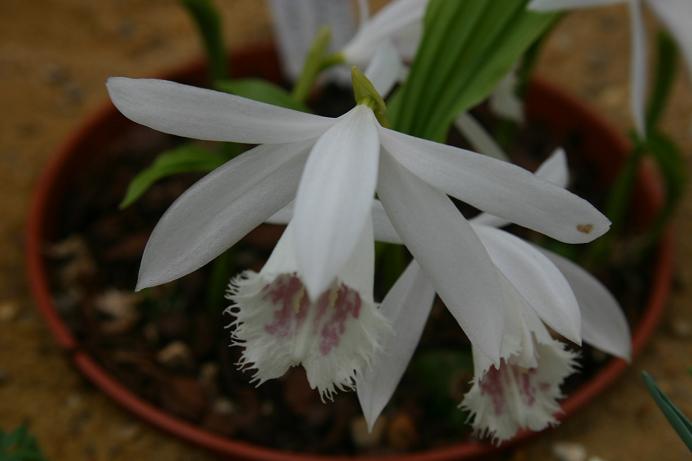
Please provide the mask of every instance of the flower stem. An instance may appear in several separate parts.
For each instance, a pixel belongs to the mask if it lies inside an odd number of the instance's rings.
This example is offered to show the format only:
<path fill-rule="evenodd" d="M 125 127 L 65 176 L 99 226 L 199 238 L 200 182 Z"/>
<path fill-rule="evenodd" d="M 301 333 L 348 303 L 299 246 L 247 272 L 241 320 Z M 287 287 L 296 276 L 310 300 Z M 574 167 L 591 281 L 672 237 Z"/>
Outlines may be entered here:
<path fill-rule="evenodd" d="M 320 72 L 334 65 L 344 62 L 343 56 L 339 53 L 327 54 L 328 47 L 331 41 L 331 30 L 327 27 L 323 27 L 317 34 L 306 56 L 301 74 L 296 82 L 291 94 L 294 99 L 299 102 L 305 102 L 308 97 L 316 79 Z"/>
<path fill-rule="evenodd" d="M 199 33 L 200 39 L 204 46 L 206 51 L 210 75 L 212 82 L 228 78 L 228 68 L 227 53 L 224 45 L 220 15 L 210 0 L 181 0 L 182 5 L 186 8 L 191 17 L 194 21 Z"/>
<path fill-rule="evenodd" d="M 606 208 L 606 213 L 612 223 L 610 232 L 593 243 L 586 257 L 587 264 L 596 267 L 602 263 L 604 258 L 608 255 L 610 249 L 615 240 L 620 236 L 624 225 L 631 199 L 632 192 L 634 188 L 636 176 L 645 152 L 641 145 L 638 142 L 631 153 L 627 158 L 624 164 L 611 188 Z"/>

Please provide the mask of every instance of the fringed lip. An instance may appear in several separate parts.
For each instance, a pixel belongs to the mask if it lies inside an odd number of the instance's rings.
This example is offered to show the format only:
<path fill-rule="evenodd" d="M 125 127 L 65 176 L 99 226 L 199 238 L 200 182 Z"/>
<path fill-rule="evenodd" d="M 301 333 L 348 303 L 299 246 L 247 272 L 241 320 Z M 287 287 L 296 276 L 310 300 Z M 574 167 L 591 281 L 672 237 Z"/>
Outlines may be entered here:
<path fill-rule="evenodd" d="M 502 359 L 499 367 L 491 366 L 482 375 L 475 377 L 472 388 L 466 395 L 460 406 L 470 412 L 469 421 L 472 425 L 477 436 L 490 438 L 494 444 L 498 444 L 513 437 L 519 430 L 527 428 L 536 431 L 557 424 L 555 415 L 561 411 L 558 400 L 562 398 L 561 386 L 565 379 L 577 369 L 577 353 L 569 349 L 562 342 L 552 339 L 548 339 L 534 345 L 537 363 L 531 367 L 525 367 L 516 354 Z"/>
<path fill-rule="evenodd" d="M 225 310 L 234 318 L 229 325 L 233 346 L 243 348 L 238 365 L 242 370 L 253 370 L 252 382 L 259 385 L 268 380 L 280 377 L 292 366 L 303 365 L 311 388 L 318 390 L 323 400 L 331 400 L 337 391 L 353 390 L 357 377 L 369 366 L 373 356 L 381 347 L 383 336 L 392 332 L 389 322 L 382 316 L 373 300 L 338 279 L 316 301 L 310 301 L 302 281 L 296 273 L 284 273 L 273 276 L 247 271 L 232 279 L 226 296 L 233 304 Z"/>

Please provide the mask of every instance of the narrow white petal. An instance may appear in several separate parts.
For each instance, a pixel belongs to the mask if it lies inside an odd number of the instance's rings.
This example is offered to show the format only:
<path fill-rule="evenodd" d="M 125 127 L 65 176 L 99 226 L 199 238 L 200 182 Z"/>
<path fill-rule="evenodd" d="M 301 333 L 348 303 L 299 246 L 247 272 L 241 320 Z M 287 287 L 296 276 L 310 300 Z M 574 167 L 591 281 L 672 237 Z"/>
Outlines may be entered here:
<path fill-rule="evenodd" d="M 498 360 L 503 329 L 504 296 L 497 275 L 496 270 L 482 244 L 470 226 L 448 197 L 431 187 L 397 163 L 387 152 L 382 151 L 378 193 L 387 213 L 398 233 L 403 239 L 416 260 L 424 270 L 447 307 L 474 344 L 494 361 Z"/>
<path fill-rule="evenodd" d="M 371 220 L 368 216 L 364 228 L 350 257 L 338 273 L 338 280 L 348 285 L 369 299 L 373 298 L 375 260 L 374 262 L 374 247 L 373 228 Z M 283 273 L 293 273 L 297 271 L 297 260 L 295 248 L 295 222 L 290 222 L 284 231 L 269 259 L 262 269 L 261 274 L 266 277 L 275 277 Z M 288 207 L 288 212 L 292 215 L 292 209 Z M 283 210 L 287 210 L 286 206 Z"/>
<path fill-rule="evenodd" d="M 309 156 L 297 192 L 294 218 L 296 229 L 296 247 L 299 271 L 313 300 L 327 288 L 353 251 L 370 213 L 377 179 L 379 146 L 377 122 L 370 108 L 360 105 L 339 119 L 337 123 L 318 139 Z"/>
<path fill-rule="evenodd" d="M 543 253 L 558 267 L 571 286 L 579 304 L 582 321 L 582 337 L 584 341 L 600 349 L 629 361 L 631 357 L 631 338 L 628 323 L 618 303 L 606 288 L 594 277 L 585 270 L 569 260 L 552 252 L 542 249 Z"/>
<path fill-rule="evenodd" d="M 631 109 L 633 113 L 635 127 L 641 136 L 645 136 L 645 103 L 647 84 L 647 64 L 646 31 L 643 19 L 640 0 L 629 0 L 630 9 L 631 27 L 632 55 L 630 64 L 631 68 L 631 88 L 630 92 L 631 100 Z"/>
<path fill-rule="evenodd" d="M 559 147 L 553 152 L 549 158 L 542 163 L 534 173 L 538 177 L 548 181 L 562 188 L 566 188 L 569 183 L 569 171 L 566 154 L 563 148 Z"/>
<path fill-rule="evenodd" d="M 535 11 L 553 11 L 575 9 L 586 8 L 598 6 L 602 6 L 626 2 L 628 0 L 533 0 L 529 3 L 528 8 Z"/>
<path fill-rule="evenodd" d="M 292 200 L 291 202 L 268 218 L 265 222 L 272 224 L 284 225 L 289 223 L 293 217 L 295 204 Z"/>
<path fill-rule="evenodd" d="M 373 203 L 372 213 L 374 230 L 374 234 L 375 240 L 390 243 L 399 244 L 403 243 L 401 238 L 392 224 L 380 200 L 375 200 Z"/>
<path fill-rule="evenodd" d="M 392 89 L 397 84 L 403 73 L 404 68 L 397 50 L 388 39 L 379 45 L 365 72 L 365 74 L 371 82 L 379 94 L 385 97 Z"/>
<path fill-rule="evenodd" d="M 225 141 L 255 144 L 292 142 L 316 138 L 334 123 L 334 119 L 314 115 L 279 107 L 212 90 L 204 89 L 168 81 L 152 79 L 135 79 L 120 77 L 108 78 L 107 87 L 111 100 L 122 114 L 131 120 L 159 131 L 184 137 L 214 141 Z"/>
<path fill-rule="evenodd" d="M 470 222 L 474 224 L 481 225 L 498 228 L 507 226 L 511 224 L 511 222 L 503 218 L 484 212 L 471 219 Z"/>
<path fill-rule="evenodd" d="M 343 52 L 348 62 L 358 65 L 364 66 L 370 61 L 377 46 L 387 39 L 391 39 L 409 26 L 421 21 L 429 0 L 398 0 L 389 3 L 363 25 L 350 42 L 344 47 Z"/>
<path fill-rule="evenodd" d="M 469 151 L 413 137 L 384 128 L 380 128 L 380 135 L 383 145 L 400 163 L 425 181 L 445 192 L 478 208 L 567 243 L 583 243 L 591 241 L 606 232 L 611 222 L 591 204 L 566 190 L 540 178 L 517 166 Z"/>
<path fill-rule="evenodd" d="M 662 21 L 676 41 L 685 58 L 690 76 L 692 77 L 692 1 L 688 0 L 649 0 L 648 4 L 658 17 Z"/>
<path fill-rule="evenodd" d="M 570 285 L 562 274 L 549 259 L 527 242 L 513 235 L 501 230 L 486 226 L 472 225 L 480 238 L 494 263 L 535 311 L 544 322 L 568 339 L 578 344 L 581 344 L 581 318 L 579 306 Z"/>
<path fill-rule="evenodd" d="M 455 122 L 455 126 L 468 141 L 475 150 L 485 155 L 504 161 L 509 161 L 509 158 L 503 150 L 477 120 L 467 112 L 458 116 Z"/>
<path fill-rule="evenodd" d="M 569 181 L 569 173 L 566 155 L 562 148 L 557 148 L 550 157 L 541 164 L 534 174 L 535 176 L 550 182 L 562 188 L 567 188 Z M 503 227 L 511 223 L 502 218 L 486 213 L 482 213 L 470 221 L 474 223 L 494 227 Z"/>
<path fill-rule="evenodd" d="M 380 312 L 392 325 L 393 333 L 383 342 L 381 350 L 376 353 L 370 366 L 357 381 L 357 393 L 363 413 L 369 428 L 372 429 L 377 419 L 393 394 L 411 359 L 422 334 L 428 316 L 432 307 L 435 296 L 434 288 L 417 263 L 412 261 L 381 303 Z"/>
<path fill-rule="evenodd" d="M 303 142 L 286 145 L 269 145 L 259 146 L 237 157 L 206 176 L 192 186 L 171 205 L 155 227 L 144 251 L 139 274 L 137 289 L 158 285 L 183 276 L 203 266 L 234 244 L 247 233 L 288 202 L 295 192 L 310 144 Z"/>
<path fill-rule="evenodd" d="M 351 255 L 338 273 L 338 279 L 342 282 L 358 291 L 363 296 L 373 300 L 375 261 L 375 243 L 373 233 L 373 226 L 371 216 L 367 216 L 365 225 L 361 232 L 360 236 Z"/>
<path fill-rule="evenodd" d="M 569 175 L 565 153 L 563 149 L 559 148 L 536 170 L 535 175 L 554 183 L 562 187 L 566 187 Z M 377 241 L 398 244 L 402 243 L 401 237 L 397 233 L 388 217 L 384 208 L 379 200 L 374 200 L 372 207 L 372 215 L 374 230 L 374 236 Z M 502 227 L 510 223 L 505 220 L 486 213 L 482 213 L 470 221 L 474 224 L 496 227 Z M 277 224 L 285 224 L 289 222 L 293 215 L 293 202 L 288 205 L 268 219 L 267 222 Z"/>
<path fill-rule="evenodd" d="M 294 241 L 295 226 L 289 223 L 286 227 L 271 253 L 268 259 L 262 268 L 259 275 L 266 279 L 272 279 L 284 274 L 294 274 L 297 270 L 296 255 Z"/>

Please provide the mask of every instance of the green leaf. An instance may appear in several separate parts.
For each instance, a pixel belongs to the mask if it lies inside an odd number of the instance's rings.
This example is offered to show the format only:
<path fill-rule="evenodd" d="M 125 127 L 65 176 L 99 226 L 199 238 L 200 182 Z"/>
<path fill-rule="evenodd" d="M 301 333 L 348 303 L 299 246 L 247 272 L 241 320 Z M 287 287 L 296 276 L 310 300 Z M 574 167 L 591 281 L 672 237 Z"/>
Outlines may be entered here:
<path fill-rule="evenodd" d="M 630 203 L 632 191 L 634 187 L 637 172 L 639 169 L 641 161 L 645 152 L 645 148 L 642 144 L 637 143 L 632 151 L 627 157 L 624 164 L 620 170 L 610 189 L 606 207 L 606 214 L 612 223 L 610 234 L 616 234 L 621 230 L 625 220 Z"/>
<path fill-rule="evenodd" d="M 655 160 L 664 179 L 664 183 L 666 190 L 666 202 L 669 204 L 675 204 L 682 195 L 687 178 L 686 171 L 686 165 L 681 151 L 677 145 L 668 137 L 660 132 L 653 131 L 649 133 L 649 137 L 646 142 L 646 148 Z"/>
<path fill-rule="evenodd" d="M 270 82 L 264 80 L 250 79 L 221 80 L 216 83 L 216 88 L 222 91 L 262 102 L 295 110 L 305 112 L 310 112 L 306 105 L 294 99 L 288 91 Z"/>
<path fill-rule="evenodd" d="M 228 74 L 228 66 L 227 55 L 223 40 L 220 16 L 216 10 L 211 0 L 181 0 L 182 5 L 186 8 L 196 25 L 206 52 L 209 65 L 209 70 L 212 81 L 215 81 L 227 78 Z"/>
<path fill-rule="evenodd" d="M 119 208 L 126 208 L 137 200 L 158 180 L 177 174 L 191 172 L 208 172 L 218 167 L 227 161 L 229 157 L 221 153 L 213 152 L 194 144 L 184 144 L 179 147 L 160 153 L 151 166 L 143 170 L 130 182 L 124 198 Z"/>
<path fill-rule="evenodd" d="M 35 438 L 29 433 L 28 429 L 24 424 L 11 432 L 6 432 L 0 431 L 0 460 L 5 461 L 46 461 Z"/>
<path fill-rule="evenodd" d="M 660 409 L 671 425 L 678 434 L 689 450 L 692 450 L 692 423 L 672 402 L 660 389 L 650 375 L 644 370 L 642 377 L 649 392 Z"/>
<path fill-rule="evenodd" d="M 666 32 L 662 31 L 658 33 L 657 42 L 657 59 L 651 88 L 647 106 L 646 121 L 647 132 L 653 132 L 658 124 L 666 106 L 672 88 L 678 65 L 678 60 L 677 47 L 673 39 Z"/>
<path fill-rule="evenodd" d="M 397 111 L 394 125 L 397 130 L 439 141 L 444 139 L 449 125 L 457 115 L 485 99 L 531 45 L 554 22 L 558 15 L 532 12 L 525 9 L 529 0 L 466 0 L 462 2 L 432 0 L 429 5 L 424 24 L 424 33 L 407 80 L 403 86 L 401 106 Z"/>
<path fill-rule="evenodd" d="M 655 244 L 667 227 L 669 221 L 672 217 L 683 194 L 687 180 L 686 165 L 679 147 L 669 138 L 661 132 L 649 131 L 645 146 L 648 154 L 652 156 L 656 163 L 663 179 L 665 190 L 665 202 L 655 219 L 653 225 L 648 229 L 647 238 L 649 246 Z"/>

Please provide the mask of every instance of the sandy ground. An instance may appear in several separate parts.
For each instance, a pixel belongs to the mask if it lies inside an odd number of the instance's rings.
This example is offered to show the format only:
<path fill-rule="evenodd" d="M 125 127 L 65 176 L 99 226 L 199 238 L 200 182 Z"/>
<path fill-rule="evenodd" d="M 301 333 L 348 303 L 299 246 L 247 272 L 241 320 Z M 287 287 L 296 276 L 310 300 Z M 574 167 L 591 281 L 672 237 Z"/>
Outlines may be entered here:
<path fill-rule="evenodd" d="M 0 191 L 0 428 L 7 429 L 28 421 L 50 460 L 207 460 L 216 458 L 139 422 L 95 390 L 76 373 L 55 346 L 28 293 L 22 256 L 24 224 L 31 191 L 42 169 L 59 144 L 84 117 L 106 101 L 104 81 L 108 75 L 144 76 L 157 74 L 199 55 L 198 43 L 189 20 L 173 0 L 1 0 L 0 11 Z M 555 443 L 576 443 L 585 447 L 589 455 L 606 461 L 687 460 L 683 444 L 678 440 L 643 389 L 637 374 L 644 368 L 655 374 L 660 384 L 688 415 L 692 415 L 692 376 L 686 371 L 692 363 L 692 288 L 692 240 L 692 191 L 688 191 L 677 218 L 677 284 L 664 319 L 648 348 L 616 386 L 559 428 L 507 455 L 512 460 L 552 460 Z M 616 7 L 574 14 L 558 27 L 540 62 L 539 73 L 590 102 L 618 126 L 628 127 L 628 21 L 623 9 Z M 221 0 L 229 46 L 234 47 L 269 39 L 271 31 L 263 0 Z M 665 118 L 665 128 L 685 149 L 688 161 L 692 152 L 692 98 L 689 81 L 682 76 L 677 79 L 673 103 Z"/>

